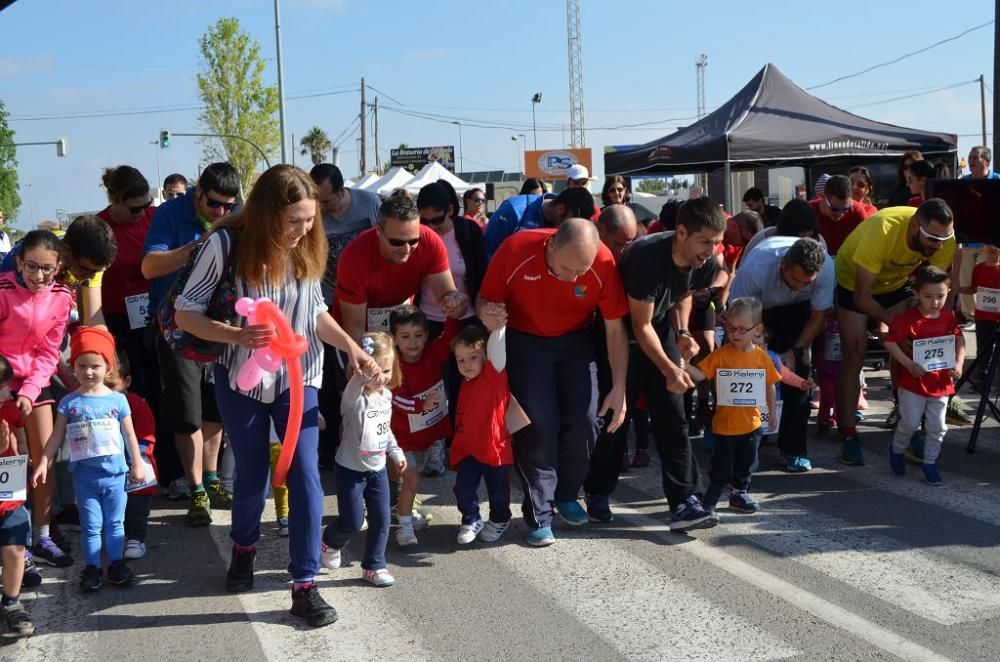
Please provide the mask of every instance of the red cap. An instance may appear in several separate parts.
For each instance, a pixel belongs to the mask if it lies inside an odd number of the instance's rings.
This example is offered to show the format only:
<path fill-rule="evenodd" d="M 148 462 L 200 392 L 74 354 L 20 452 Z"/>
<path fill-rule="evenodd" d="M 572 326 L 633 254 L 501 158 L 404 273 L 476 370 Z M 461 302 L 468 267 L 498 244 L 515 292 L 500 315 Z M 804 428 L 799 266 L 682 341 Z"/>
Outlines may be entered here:
<path fill-rule="evenodd" d="M 116 354 L 114 337 L 106 330 L 98 327 L 82 327 L 71 336 L 70 345 L 70 362 L 72 366 L 80 354 L 89 353 L 95 353 L 101 355 L 106 361 L 110 370 L 116 366 Z"/>

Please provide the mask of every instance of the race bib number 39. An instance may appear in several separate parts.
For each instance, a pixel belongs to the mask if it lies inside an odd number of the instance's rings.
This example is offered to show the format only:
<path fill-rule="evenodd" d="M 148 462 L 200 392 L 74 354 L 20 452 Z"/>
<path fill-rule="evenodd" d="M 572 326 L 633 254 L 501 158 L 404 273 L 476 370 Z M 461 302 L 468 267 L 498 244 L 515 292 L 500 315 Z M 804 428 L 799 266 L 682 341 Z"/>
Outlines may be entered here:
<path fill-rule="evenodd" d="M 1000 290 L 983 287 L 978 287 L 976 293 L 976 310 L 989 313 L 1000 313 Z"/>
<path fill-rule="evenodd" d="M 17 455 L 19 456 L 0 457 L 0 501 L 22 501 L 26 499 L 27 470 L 28 460 L 28 455 Z"/>
<path fill-rule="evenodd" d="M 955 335 L 913 340 L 913 361 L 928 371 L 952 369 L 956 366 Z"/>
<path fill-rule="evenodd" d="M 717 401 L 719 405 L 739 407 L 760 407 L 766 403 L 765 392 L 765 379 L 766 371 L 762 369 L 718 369 L 716 373 L 716 381 Z"/>

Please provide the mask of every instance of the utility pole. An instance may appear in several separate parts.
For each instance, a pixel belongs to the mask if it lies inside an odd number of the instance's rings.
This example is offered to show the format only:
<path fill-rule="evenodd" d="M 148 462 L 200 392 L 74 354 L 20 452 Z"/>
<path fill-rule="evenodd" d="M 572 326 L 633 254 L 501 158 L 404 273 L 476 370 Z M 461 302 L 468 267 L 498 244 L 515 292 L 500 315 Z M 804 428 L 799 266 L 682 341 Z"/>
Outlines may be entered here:
<path fill-rule="evenodd" d="M 982 73 L 979 78 L 981 102 L 981 117 L 982 139 L 982 145 L 987 147 L 987 125 L 985 99 L 985 87 L 984 76 Z"/>
<path fill-rule="evenodd" d="M 373 126 L 374 148 L 374 159 L 376 172 L 381 172 L 381 167 L 379 149 L 379 133 L 378 110 L 378 98 L 377 95 L 374 99 L 373 112 Z"/>
<path fill-rule="evenodd" d="M 705 87 L 705 69 L 707 66 L 707 56 L 702 53 L 696 61 L 697 99 L 697 115 L 698 121 L 706 115 Z M 703 174 L 697 175 L 697 181 L 704 191 L 707 187 L 707 175 Z"/>
<path fill-rule="evenodd" d="M 580 0 L 567 0 L 566 4 L 567 16 L 567 35 L 569 80 L 570 122 L 570 136 L 572 148 L 581 148 L 586 147 L 584 118 L 583 70 L 582 53 L 582 41 Z"/>
<path fill-rule="evenodd" d="M 160 169 L 159 150 L 159 140 L 153 140 L 148 143 L 154 146 L 154 152 L 156 159 L 157 186 L 157 190 L 163 190 L 160 187 L 163 181 L 161 177 Z"/>
<path fill-rule="evenodd" d="M 291 158 L 292 156 L 291 163 L 294 167 L 296 164 L 295 158 L 296 156 L 297 147 L 295 142 L 294 133 L 291 133 L 291 143 L 292 145 Z"/>
<path fill-rule="evenodd" d="M 367 172 L 366 151 L 367 144 L 366 139 L 366 116 L 367 112 L 365 79 L 362 76 L 360 91 L 361 91 L 360 112 L 360 143 L 359 164 L 360 172 L 362 176 Z"/>
<path fill-rule="evenodd" d="M 279 0 L 274 0 L 276 42 L 277 64 L 277 78 L 279 101 L 279 124 L 281 139 L 281 163 L 287 163 L 287 149 L 285 117 L 285 108 L 283 92 L 283 76 L 280 19 Z"/>

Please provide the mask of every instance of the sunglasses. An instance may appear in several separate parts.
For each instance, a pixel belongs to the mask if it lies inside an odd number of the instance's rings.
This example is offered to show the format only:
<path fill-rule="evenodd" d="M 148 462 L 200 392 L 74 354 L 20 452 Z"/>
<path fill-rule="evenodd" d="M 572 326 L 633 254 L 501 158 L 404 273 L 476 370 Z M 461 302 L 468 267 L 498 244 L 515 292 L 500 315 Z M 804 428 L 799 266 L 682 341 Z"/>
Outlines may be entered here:
<path fill-rule="evenodd" d="M 953 231 L 948 235 L 943 237 L 934 235 L 926 231 L 922 226 L 918 225 L 918 229 L 921 235 L 928 240 L 939 243 L 943 243 L 951 239 L 955 236 L 954 231 Z"/>
<path fill-rule="evenodd" d="M 152 205 L 152 200 L 150 200 L 141 205 L 128 207 L 129 212 L 133 215 L 137 215 L 147 209 Z"/>
<path fill-rule="evenodd" d="M 447 216 L 446 214 L 442 214 L 442 215 L 429 218 L 421 217 L 421 223 L 428 223 L 434 225 L 438 225 L 442 223 L 446 220 Z"/>
<path fill-rule="evenodd" d="M 206 203 L 208 207 L 213 209 L 222 208 L 227 212 L 231 211 L 235 206 L 237 202 L 226 202 L 218 200 L 211 198 L 206 195 L 205 197 Z"/>
<path fill-rule="evenodd" d="M 486 200 L 485 198 L 474 197 L 469 199 L 470 202 L 478 204 L 483 204 L 487 201 Z"/>
<path fill-rule="evenodd" d="M 386 237 L 383 235 L 389 244 L 394 247 L 400 248 L 408 245 L 411 247 L 416 247 L 420 241 L 419 237 L 412 239 L 407 240 L 395 238 Z"/>
<path fill-rule="evenodd" d="M 852 205 L 850 204 L 843 206 L 837 206 L 831 203 L 829 198 L 826 198 L 826 201 L 831 210 L 836 213 L 841 213 L 849 211 L 852 209 Z"/>

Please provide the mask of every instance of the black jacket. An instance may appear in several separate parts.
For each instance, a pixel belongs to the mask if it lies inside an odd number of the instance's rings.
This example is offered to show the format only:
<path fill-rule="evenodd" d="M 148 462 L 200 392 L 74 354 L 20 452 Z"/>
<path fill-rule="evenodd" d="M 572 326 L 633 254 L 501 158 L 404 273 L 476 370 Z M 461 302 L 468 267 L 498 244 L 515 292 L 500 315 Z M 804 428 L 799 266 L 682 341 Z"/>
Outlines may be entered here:
<path fill-rule="evenodd" d="M 466 289 L 470 298 L 470 305 L 474 306 L 488 266 L 486 243 L 484 233 L 476 222 L 462 217 L 453 218 L 456 239 L 466 264 L 466 276 L 465 281 Z"/>

